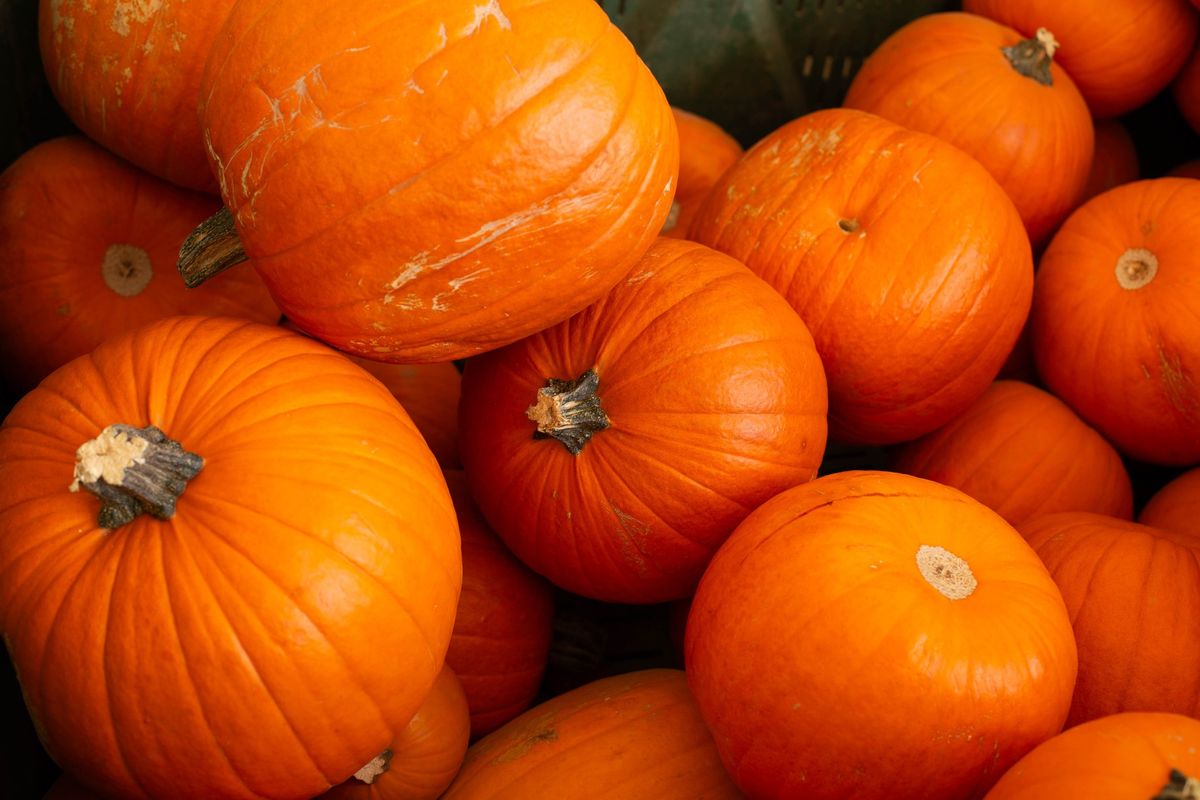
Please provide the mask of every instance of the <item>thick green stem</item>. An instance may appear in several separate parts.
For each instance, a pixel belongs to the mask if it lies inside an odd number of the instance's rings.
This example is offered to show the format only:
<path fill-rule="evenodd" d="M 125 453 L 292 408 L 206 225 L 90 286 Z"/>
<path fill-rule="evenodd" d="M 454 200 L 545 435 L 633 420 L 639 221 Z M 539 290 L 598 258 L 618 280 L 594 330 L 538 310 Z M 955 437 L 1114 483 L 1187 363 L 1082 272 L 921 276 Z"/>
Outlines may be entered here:
<path fill-rule="evenodd" d="M 597 392 L 599 379 L 595 370 L 587 370 L 576 380 L 548 379 L 544 387 L 538 390 L 535 404 L 526 409 L 526 416 L 537 425 L 533 439 L 554 437 L 573 455 L 578 455 L 594 433 L 609 427 L 610 423 L 601 405 Z"/>
<path fill-rule="evenodd" d="M 1059 46 L 1052 33 L 1040 27 L 1033 38 L 1023 40 L 1013 45 L 1000 48 L 1014 69 L 1022 75 L 1032 79 L 1045 86 L 1053 86 L 1051 69 L 1052 59 Z"/>
<path fill-rule="evenodd" d="M 1169 774 L 1168 783 L 1163 786 L 1159 793 L 1149 800 L 1200 800 L 1200 780 L 1188 776 L 1177 769 L 1172 769 Z"/>
<path fill-rule="evenodd" d="M 190 234 L 181 246 L 177 268 L 187 287 L 194 288 L 215 275 L 248 259 L 236 230 L 233 216 L 225 207 L 203 222 Z"/>

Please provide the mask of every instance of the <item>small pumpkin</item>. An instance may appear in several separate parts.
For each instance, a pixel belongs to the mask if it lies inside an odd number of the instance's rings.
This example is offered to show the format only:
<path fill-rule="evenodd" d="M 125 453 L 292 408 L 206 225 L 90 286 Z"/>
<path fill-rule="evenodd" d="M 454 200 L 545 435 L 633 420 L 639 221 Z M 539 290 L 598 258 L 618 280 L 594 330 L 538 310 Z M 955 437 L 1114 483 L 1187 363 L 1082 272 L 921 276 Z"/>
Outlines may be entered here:
<path fill-rule="evenodd" d="M 661 234 L 673 238 L 686 238 L 691 221 L 704 197 L 724 172 L 741 157 L 743 150 L 739 142 L 711 120 L 673 106 L 672 110 L 678 131 L 680 157 L 678 183 L 671 209 Z"/>
<path fill-rule="evenodd" d="M 731 777 L 748 797 L 818 800 L 854 797 L 947 800 L 979 796 L 1019 757 L 1062 729 L 1076 673 L 1076 648 L 1061 595 L 1034 552 L 998 515 L 960 492 L 923 479 L 893 473 L 852 471 L 831 474 L 777 495 L 751 514 L 716 553 L 698 588 L 688 620 L 685 644 L 688 680 Z"/>
<path fill-rule="evenodd" d="M 1138 521 L 1143 524 L 1200 538 L 1200 467 L 1183 473 L 1158 490 L 1148 501 L 1139 514 Z"/>
<path fill-rule="evenodd" d="M 1101 193 L 1117 186 L 1137 180 L 1139 176 L 1139 160 L 1134 143 L 1127 129 L 1118 120 L 1106 119 L 1095 122 L 1095 146 L 1092 166 L 1080 201 L 1081 203 Z"/>
<path fill-rule="evenodd" d="M 1187 61 L 1178 73 L 1172 85 L 1171 90 L 1175 103 L 1183 117 L 1194 131 L 1200 135 L 1200 44 L 1198 44 Z"/>
<path fill-rule="evenodd" d="M 1053 59 L 1058 46 L 1053 32 L 1042 29 L 1028 39 L 1009 27 L 973 14 L 947 12 L 923 16 L 894 32 L 864 62 L 850 86 L 843 105 L 876 113 L 905 127 L 939 136 L 977 159 L 996 179 L 1014 201 L 1034 246 L 1039 247 L 1074 208 L 1082 194 L 1092 162 L 1094 138 L 1091 114 L 1071 78 Z"/>

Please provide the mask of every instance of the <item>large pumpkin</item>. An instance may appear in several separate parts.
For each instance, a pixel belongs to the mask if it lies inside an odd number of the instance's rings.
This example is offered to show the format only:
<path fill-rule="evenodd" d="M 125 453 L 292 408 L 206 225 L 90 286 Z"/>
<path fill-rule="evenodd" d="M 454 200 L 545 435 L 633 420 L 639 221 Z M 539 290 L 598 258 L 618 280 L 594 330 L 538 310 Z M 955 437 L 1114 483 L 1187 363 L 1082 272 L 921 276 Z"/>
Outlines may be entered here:
<path fill-rule="evenodd" d="M 1016 341 L 1030 302 L 1033 280 L 1031 248 L 1010 199 L 978 163 L 944 142 L 859 111 L 834 109 L 809 114 L 782 127 L 757 144 L 714 187 L 692 223 L 691 238 L 738 258 L 785 296 L 811 329 L 829 380 L 831 437 L 842 441 L 881 444 L 905 441 L 935 429 L 966 409 L 987 389 Z"/>
<path fill-rule="evenodd" d="M 1186 465 L 1200 461 L 1200 342 L 1195 323 L 1200 311 L 1200 181 L 1178 178 L 1163 178 L 1122 185 L 1082 205 L 1061 228 L 1041 259 L 1031 317 L 1035 361 L 1046 386 L 1125 453 L 1149 462 Z"/>
<path fill-rule="evenodd" d="M 821 364 L 807 328 L 782 297 L 735 260 L 690 241 L 660 239 L 627 278 L 603 300 L 565 323 L 497 351 L 467 361 L 459 419 L 461 452 L 472 494 L 495 531 L 525 563 L 566 590 L 597 599 L 631 603 L 660 602 L 690 594 L 714 550 L 749 511 L 777 492 L 814 477 L 826 441 L 826 386 Z"/>
<path fill-rule="evenodd" d="M 0 429 L 0 626 L 46 749 L 61 766 L 94 789 L 119 796 L 146 798 L 308 798 L 347 778 L 388 745 L 395 721 L 411 718 L 435 680 L 450 638 L 461 568 L 454 510 L 436 461 L 393 396 L 368 374 L 327 348 L 281 328 L 227 319 L 176 317 L 116 337 L 58 370 L 17 404 Z"/>
<path fill-rule="evenodd" d="M 456 780 L 444 796 L 444 800 L 528 800 L 532 798 L 653 798 L 657 800 L 734 800 L 740 796 L 721 765 L 711 736 L 698 712 L 682 670 L 654 669 L 628 673 L 592 682 L 542 703 L 473 745 Z"/>
<path fill-rule="evenodd" d="M 685 646 L 688 679 L 730 774 L 748 796 L 758 798 L 888 798 L 892 800 L 957 800 L 978 796 L 1024 753 L 1060 730 L 1069 706 L 1076 669 L 1075 647 L 1063 599 L 1033 550 L 998 515 L 958 491 L 920 478 L 881 472 L 841 472 L 779 494 L 746 518 L 715 556 L 697 590 L 688 621 Z"/>
<path fill-rule="evenodd" d="M 406 410 L 440 464 L 445 470 L 461 467 L 458 451 L 457 412 L 461 390 L 461 372 L 452 362 L 412 365 L 390 364 L 351 357 L 353 361 L 377 378 L 388 388 Z"/>
<path fill-rule="evenodd" d="M 1095 122 L 1095 145 L 1092 165 L 1080 203 L 1117 186 L 1139 179 L 1140 165 L 1135 145 L 1127 129 L 1118 120 L 1106 119 Z"/>
<path fill-rule="evenodd" d="M 647 249 L 670 211 L 677 169 L 678 145 L 669 105 L 650 72 L 593 0 L 446 0 L 398 5 L 390 0 L 367 0 L 333 7 L 276 0 L 240 0 L 215 43 L 201 89 L 201 119 L 227 210 L 189 242 L 182 267 L 190 284 L 240 257 L 234 234 L 288 317 L 306 332 L 354 354 L 397 363 L 443 362 L 501 346 L 567 318 L 603 296 Z"/>
<path fill-rule="evenodd" d="M 674 238 L 686 238 L 691 221 L 704 198 L 723 173 L 742 156 L 743 150 L 740 144 L 720 127 L 708 119 L 678 108 L 672 108 L 678 132 L 680 157 L 678 183 L 674 200 L 662 234 Z"/>
<path fill-rule="evenodd" d="M 1060 589 L 1072 620 L 1078 646 L 1079 670 L 1068 726 L 1121 711 L 1161 711 L 1200 716 L 1200 537 L 1084 512 L 1065 512 L 1040 516 L 1022 525 L 1020 530 L 1041 557 Z"/>
<path fill-rule="evenodd" d="M 918 18 L 893 34 L 863 63 L 845 98 L 845 106 L 877 113 L 906 127 L 939 136 L 976 158 L 993 174 L 1014 201 L 1034 245 L 1039 246 L 1078 203 L 1092 162 L 1094 136 L 1091 117 L 1084 101 L 1068 74 L 1052 60 L 1058 45 L 1051 31 L 1042 31 L 1028 40 L 1004 25 L 970 14 L 950 12 Z"/>
<path fill-rule="evenodd" d="M 1138 517 L 1138 521 L 1146 525 L 1172 530 L 1200 539 L 1200 468 L 1195 468 L 1180 475 L 1158 490 L 1146 503 Z"/>
<path fill-rule="evenodd" d="M 5 249 L 0 265 L 0 359 L 3 363 L 3 381 L 19 396 L 63 363 L 88 352 L 113 335 L 163 317 L 181 314 L 229 315 L 265 322 L 277 321 L 280 313 L 254 271 L 244 267 L 231 271 L 198 290 L 188 290 L 173 269 L 180 243 L 195 225 L 219 207 L 212 197 L 174 187 L 119 159 L 79 135 L 50 140 L 30 149 L 0 175 L 0 237 Z"/>

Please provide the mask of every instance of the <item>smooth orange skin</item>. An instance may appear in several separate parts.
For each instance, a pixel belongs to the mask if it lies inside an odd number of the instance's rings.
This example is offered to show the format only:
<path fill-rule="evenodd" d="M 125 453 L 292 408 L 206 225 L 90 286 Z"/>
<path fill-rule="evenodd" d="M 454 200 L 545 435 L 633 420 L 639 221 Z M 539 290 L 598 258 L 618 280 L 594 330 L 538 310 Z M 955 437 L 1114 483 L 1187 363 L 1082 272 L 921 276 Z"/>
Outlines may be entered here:
<path fill-rule="evenodd" d="M 1138 517 L 1140 523 L 1200 538 L 1200 467 L 1184 473 L 1168 483 L 1156 492 L 1145 505 Z"/>
<path fill-rule="evenodd" d="M 652 669 L 602 679 L 558 696 L 530 710 L 472 746 L 456 780 L 444 796 L 444 800 L 526 800 L 537 797 L 589 800 L 605 798 L 654 798 L 658 800 L 734 800 L 741 797 L 721 765 L 711 736 L 698 712 L 682 670 Z"/>
<path fill-rule="evenodd" d="M 23 394 L 56 368 L 90 351 L 107 338 L 164 317 L 185 314 L 243 317 L 265 323 L 277 321 L 280 313 L 253 269 L 234 268 L 199 289 L 186 289 L 174 268 L 180 244 L 193 227 L 220 207 L 214 198 L 170 185 L 121 160 L 79 135 L 45 141 L 24 153 L 0 175 L 0 239 L 5 257 L 0 262 L 0 360 L 14 393 Z M 154 272 L 149 284 L 135 297 L 121 297 L 105 281 L 100 270 L 107 250 L 113 244 L 132 244 L 148 253 Z"/>
<path fill-rule="evenodd" d="M 1166 87 L 1186 59 L 1197 33 L 1197 14 L 1187 0 L 1107 0 L 1101 7 L 1085 0 L 1049 3 L 1036 0 L 963 0 L 963 10 L 993 19 L 1020 32 L 1025 37 L 1033 36 L 1042 26 L 1052 32 L 1061 46 L 1055 56 L 1086 101 L 1094 117 L 1111 118 L 1140 107 Z"/>
<path fill-rule="evenodd" d="M 270 0 L 240 0 L 214 46 L 202 86 L 201 116 L 222 194 L 249 256 L 287 316 L 302 329 L 346 352 L 396 364 L 447 361 L 504 345 L 561 321 L 601 298 L 649 247 L 669 212 L 678 168 L 678 146 L 669 104 L 626 38 L 592 0 L 455 0 L 397 5 L 391 0 L 366 0 L 350 6 Z"/>
<path fill-rule="evenodd" d="M 691 222 L 704 198 L 724 172 L 743 155 L 741 144 L 713 121 L 673 106 L 672 111 L 678 132 L 680 157 L 678 182 L 672 211 L 673 219 L 669 219 L 661 235 L 673 238 L 686 238 Z"/>
<path fill-rule="evenodd" d="M 14 407 L 0 431 L 0 623 L 30 711 L 50 756 L 87 786 L 125 798 L 299 798 L 317 795 L 350 775 L 392 741 L 392 721 L 412 717 L 435 680 L 449 642 L 461 576 L 458 533 L 451 501 L 435 460 L 398 403 L 375 379 L 325 347 L 279 327 L 226 319 L 176 317 L 118 336 L 55 372 Z M 113 422 L 157 426 L 206 460 L 167 522 L 143 516 L 113 532 L 97 527 L 98 500 L 87 492 L 69 492 L 76 449 Z"/>
<path fill-rule="evenodd" d="M 457 411 L 461 393 L 461 373 L 452 362 L 410 365 L 390 364 L 351 357 L 353 361 L 381 381 L 400 402 L 414 422 L 443 469 L 455 469 L 461 466 L 458 450 Z"/>
<path fill-rule="evenodd" d="M 1033 279 L 1031 248 L 1011 201 L 976 161 L 933 137 L 903 129 L 878 117 L 854 110 L 834 109 L 807 114 L 767 136 L 720 180 L 701 207 L 690 231 L 693 239 L 738 258 L 785 296 L 811 329 L 829 379 L 831 438 L 848 443 L 886 444 L 909 440 L 940 427 L 965 409 L 987 389 L 1013 348 L 1029 308 Z M 849 234 L 839 227 L 840 220 L 856 220 L 860 229 Z"/>
<path fill-rule="evenodd" d="M 416 713 L 388 746 L 392 756 L 386 771 L 368 784 L 353 777 L 320 796 L 320 800 L 437 800 L 452 782 L 462 763 L 469 744 L 469 714 L 466 696 L 452 669 L 445 665 Z"/>
<path fill-rule="evenodd" d="M 125 0 L 39 0 L 39 34 L 41 53 L 50 87 L 72 121 L 94 141 L 158 177 L 187 188 L 215 194 L 218 185 L 208 165 L 197 112 L 201 76 L 211 45 L 235 0 L 136 2 Z"/>
<path fill-rule="evenodd" d="M 777 293 L 735 260 L 692 242 L 661 238 L 612 294 L 569 321 L 501 350 L 467 361 L 459 423 L 462 458 L 472 493 L 494 530 L 522 561 L 560 587 L 595 599 L 631 603 L 661 602 L 690 594 L 716 547 L 753 508 L 777 492 L 815 477 L 826 443 L 826 383 L 808 328 Z M 577 456 L 554 438 L 533 439 L 535 425 L 525 415 L 548 379 L 575 379 L 591 368 L 599 375 L 598 397 L 611 426 L 594 434 Z"/>
<path fill-rule="evenodd" d="M 1178 769 L 1193 777 L 1200 773 L 1200 721 L 1183 715 L 1132 712 L 1113 715 L 1074 727 L 1041 744 L 1013 766 L 986 796 L 986 800 L 1061 800 L 1065 798 L 1086 798 L 1090 800 L 1126 800 L 1156 797 L 1168 782 L 1171 769 Z"/>
<path fill-rule="evenodd" d="M 1187 61 L 1177 74 L 1171 88 L 1172 94 L 1177 107 L 1186 121 L 1195 132 L 1200 134 L 1200 44 L 1198 44 Z"/>
<path fill-rule="evenodd" d="M 1065 512 L 1037 517 L 1019 529 L 1041 557 L 1060 589 L 1072 620 L 1079 653 L 1079 671 L 1068 726 L 1122 711 L 1158 711 L 1200 716 L 1200 538 L 1086 512 Z"/>
<path fill-rule="evenodd" d="M 1190 179 L 1161 178 L 1122 185 L 1080 206 L 1057 234 L 1041 258 L 1031 316 L 1035 362 L 1045 385 L 1125 454 L 1151 463 L 1189 465 L 1200 461 L 1200 339 L 1195 325 L 1200 309 L 1200 183 Z M 1120 286 L 1115 273 L 1119 257 L 1133 248 L 1147 249 L 1157 257 L 1159 270 L 1151 282 L 1136 290 Z"/>
<path fill-rule="evenodd" d="M 1076 651 L 1062 597 L 1032 549 L 996 514 L 959 491 L 923 479 L 886 472 L 840 472 L 779 494 L 746 518 L 715 556 L 698 588 L 689 617 L 685 643 L 688 680 L 732 778 L 748 796 L 758 798 L 963 800 L 980 796 L 1018 757 L 1062 729 L 1076 672 Z M 979 583 L 970 597 L 951 601 L 921 577 L 915 558 L 920 545 L 939 546 L 966 561 Z"/>
<path fill-rule="evenodd" d="M 444 473 L 456 508 L 462 540 L 463 582 L 453 632 L 446 658 L 461 682 L 470 706 L 470 723 L 472 739 L 491 732 L 524 711 L 537 694 L 548 656 L 553 630 L 554 599 L 551 585 L 522 564 L 502 543 L 483 518 L 470 495 L 465 477 L 459 470 Z"/>
<path fill-rule="evenodd" d="M 1055 63 L 1051 68 L 1053 86 L 1045 86 L 1018 73 L 1000 51 L 1024 38 L 1010 28 L 975 15 L 951 12 L 923 16 L 896 31 L 869 56 L 857 73 L 844 100 L 844 106 L 873 112 L 908 128 L 939 136 L 977 159 L 998 181 L 1014 202 L 1035 247 L 1041 244 L 1079 202 L 1092 162 L 1094 142 L 1091 114 L 1068 74 Z"/>
<path fill-rule="evenodd" d="M 941 429 L 897 450 L 892 464 L 895 470 L 955 487 L 983 503 L 1016 527 L 1038 514 L 1060 511 L 1089 511 L 1127 519 L 1132 518 L 1133 504 L 1131 482 L 1117 451 L 1057 398 L 1042 390 L 1018 381 L 998 381 L 966 412 Z"/>
<path fill-rule="evenodd" d="M 1108 119 L 1095 122 L 1095 145 L 1092 165 L 1080 203 L 1114 187 L 1137 180 L 1140 174 L 1140 166 L 1135 146 L 1128 132 L 1119 121 Z"/>

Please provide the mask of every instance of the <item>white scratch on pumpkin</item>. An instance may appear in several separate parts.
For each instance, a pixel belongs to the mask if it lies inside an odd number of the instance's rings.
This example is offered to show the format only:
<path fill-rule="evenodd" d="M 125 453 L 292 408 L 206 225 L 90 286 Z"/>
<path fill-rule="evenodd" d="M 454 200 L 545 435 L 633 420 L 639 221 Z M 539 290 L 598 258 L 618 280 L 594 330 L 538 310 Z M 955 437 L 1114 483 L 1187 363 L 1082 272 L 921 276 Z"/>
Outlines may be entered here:
<path fill-rule="evenodd" d="M 912 179 L 914 183 L 921 184 L 920 177 L 921 172 L 933 163 L 933 160 L 927 160 L 918 168 L 914 174 Z"/>
<path fill-rule="evenodd" d="M 415 77 L 409 79 L 407 83 L 404 85 L 405 93 L 406 94 L 414 92 L 421 95 L 425 93 L 423 88 L 418 84 Z"/>
<path fill-rule="evenodd" d="M 474 6 L 474 19 L 461 32 L 462 37 L 469 36 L 477 32 L 488 19 L 495 19 L 501 29 L 511 30 L 511 23 L 502 10 L 498 0 L 490 0 L 486 4 Z"/>
<path fill-rule="evenodd" d="M 448 281 L 449 291 L 437 293 L 431 299 L 431 310 L 442 312 L 448 310 L 448 306 L 443 298 L 450 296 L 458 292 L 462 286 L 467 284 L 476 280 L 489 271 L 489 269 L 485 267 L 468 274 Z"/>
<path fill-rule="evenodd" d="M 117 0 L 113 9 L 113 18 L 111 24 L 111 29 L 120 36 L 127 37 L 131 31 L 131 23 L 141 25 L 146 23 L 162 8 L 164 0 Z"/>

